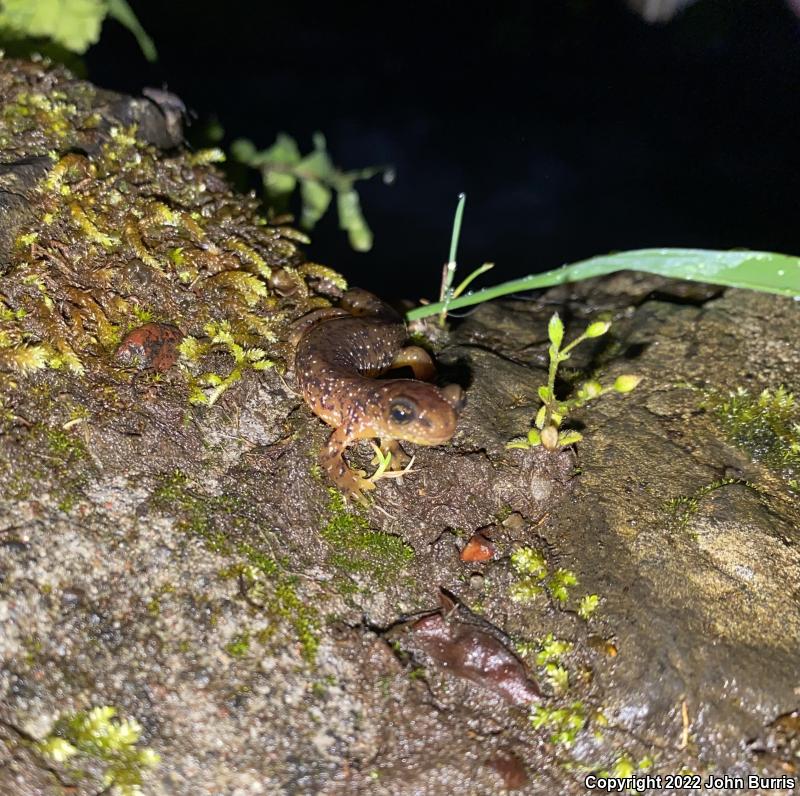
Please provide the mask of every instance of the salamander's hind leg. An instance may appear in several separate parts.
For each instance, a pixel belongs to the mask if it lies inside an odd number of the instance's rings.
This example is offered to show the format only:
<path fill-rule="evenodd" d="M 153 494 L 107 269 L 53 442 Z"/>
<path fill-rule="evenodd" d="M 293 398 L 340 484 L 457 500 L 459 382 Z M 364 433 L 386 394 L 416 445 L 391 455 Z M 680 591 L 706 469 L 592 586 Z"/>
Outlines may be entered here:
<path fill-rule="evenodd" d="M 433 381 L 436 375 L 436 371 L 434 363 L 429 354 L 422 348 L 418 346 L 409 346 L 402 349 L 396 354 L 389 369 L 398 369 L 402 367 L 407 367 L 411 368 L 416 379 L 429 382 Z"/>
<path fill-rule="evenodd" d="M 387 469 L 391 471 L 404 470 L 411 460 L 411 457 L 403 450 L 398 441 L 390 438 L 386 438 L 381 440 L 380 450 L 384 457 L 388 454 L 391 454 L 391 460 Z M 379 462 L 377 455 L 372 460 L 371 464 L 378 464 Z"/>
<path fill-rule="evenodd" d="M 340 426 L 331 435 L 325 448 L 320 457 L 321 463 L 331 480 L 347 497 L 356 501 L 363 505 L 367 502 L 363 492 L 374 489 L 376 485 L 367 479 L 365 471 L 351 469 L 343 458 L 343 454 L 346 448 L 352 441 L 347 434 L 345 426 Z"/>

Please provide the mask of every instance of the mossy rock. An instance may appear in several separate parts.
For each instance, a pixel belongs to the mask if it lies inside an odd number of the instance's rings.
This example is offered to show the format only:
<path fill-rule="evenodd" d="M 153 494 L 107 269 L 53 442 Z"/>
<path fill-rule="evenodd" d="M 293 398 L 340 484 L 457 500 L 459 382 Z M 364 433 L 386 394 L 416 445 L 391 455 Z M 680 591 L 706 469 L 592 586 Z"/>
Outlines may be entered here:
<path fill-rule="evenodd" d="M 213 163 L 219 153 L 184 150 L 177 106 L 107 93 L 45 63 L 0 61 L 0 207 L 0 649 L 0 793 L 91 794 L 112 786 L 157 794 L 280 793 L 583 793 L 586 772 L 779 774 L 795 767 L 798 744 L 796 651 L 800 643 L 800 512 L 797 501 L 795 394 L 800 390 L 797 305 L 790 300 L 732 290 L 698 292 L 691 302 L 667 280 L 627 275 L 554 290 L 541 301 L 484 305 L 453 331 L 438 360 L 467 387 L 467 405 L 449 446 L 417 449 L 414 467 L 402 480 L 380 481 L 369 508 L 354 510 L 325 481 L 316 460 L 328 432 L 291 389 L 289 330 L 294 318 L 337 299 L 345 280 L 333 270 L 307 261 L 299 233 L 229 187 Z M 586 371 L 607 384 L 623 372 L 645 377 L 632 393 L 601 398 L 573 418 L 584 439 L 570 451 L 506 450 L 506 441 L 529 430 L 545 375 L 546 328 L 555 304 L 572 332 L 603 309 L 616 319 L 608 336 L 576 349 L 560 389 Z M 504 700 L 502 682 L 482 682 L 477 664 L 447 667 L 456 652 L 414 642 L 414 622 L 435 612 L 470 628 L 449 634 L 478 655 L 497 649 L 539 683 L 544 697 L 530 710 Z M 490 553 L 481 561 L 463 561 L 460 552 L 479 529 Z M 365 467 L 372 452 L 365 444 L 348 454 Z"/>

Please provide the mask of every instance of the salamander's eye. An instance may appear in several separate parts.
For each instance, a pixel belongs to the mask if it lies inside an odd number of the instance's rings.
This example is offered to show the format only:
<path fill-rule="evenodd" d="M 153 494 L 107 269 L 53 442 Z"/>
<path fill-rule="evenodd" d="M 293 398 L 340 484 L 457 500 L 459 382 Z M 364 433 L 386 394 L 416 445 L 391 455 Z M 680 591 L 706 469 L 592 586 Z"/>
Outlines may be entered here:
<path fill-rule="evenodd" d="M 417 412 L 415 404 L 411 401 L 405 398 L 396 398 L 391 403 L 389 409 L 389 416 L 391 420 L 398 424 L 406 424 L 415 419 Z"/>

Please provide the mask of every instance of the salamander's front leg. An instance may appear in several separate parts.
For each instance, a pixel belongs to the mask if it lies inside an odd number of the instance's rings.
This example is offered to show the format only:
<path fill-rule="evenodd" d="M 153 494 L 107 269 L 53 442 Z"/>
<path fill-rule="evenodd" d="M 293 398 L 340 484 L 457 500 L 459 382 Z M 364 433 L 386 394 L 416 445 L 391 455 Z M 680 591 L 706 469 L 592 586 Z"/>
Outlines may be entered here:
<path fill-rule="evenodd" d="M 389 369 L 398 369 L 402 367 L 407 367 L 411 368 L 416 379 L 429 382 L 433 381 L 436 375 L 436 371 L 434 363 L 429 354 L 422 348 L 418 346 L 409 346 L 402 349 L 396 354 Z"/>
<path fill-rule="evenodd" d="M 351 469 L 343 458 L 343 454 L 347 446 L 354 441 L 347 433 L 347 427 L 343 425 L 334 430 L 329 439 L 327 444 L 320 457 L 321 463 L 332 481 L 346 496 L 362 504 L 366 504 L 366 499 L 362 491 L 374 490 L 375 484 L 366 479 L 365 471 Z"/>

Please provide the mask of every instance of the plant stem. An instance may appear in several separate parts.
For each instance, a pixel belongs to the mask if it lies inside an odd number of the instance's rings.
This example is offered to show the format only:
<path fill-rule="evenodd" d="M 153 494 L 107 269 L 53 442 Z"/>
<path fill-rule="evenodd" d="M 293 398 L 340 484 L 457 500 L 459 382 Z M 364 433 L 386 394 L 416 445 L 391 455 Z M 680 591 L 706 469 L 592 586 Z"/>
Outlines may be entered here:
<path fill-rule="evenodd" d="M 456 269 L 456 257 L 463 216 L 466 194 L 462 192 L 459 194 L 451 236 L 449 258 L 443 269 L 440 295 L 439 324 L 443 328 L 445 324 L 449 305 L 453 297 L 452 284 Z"/>

